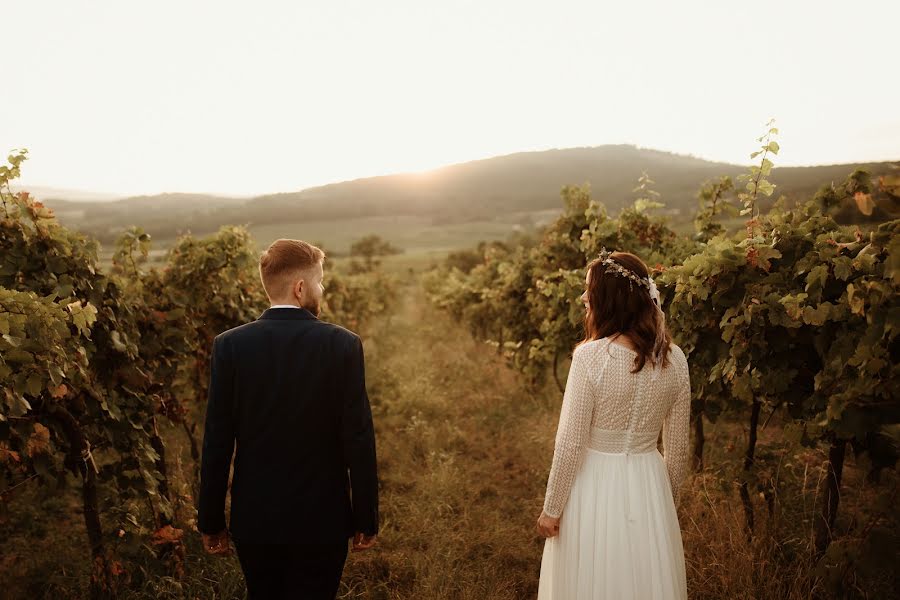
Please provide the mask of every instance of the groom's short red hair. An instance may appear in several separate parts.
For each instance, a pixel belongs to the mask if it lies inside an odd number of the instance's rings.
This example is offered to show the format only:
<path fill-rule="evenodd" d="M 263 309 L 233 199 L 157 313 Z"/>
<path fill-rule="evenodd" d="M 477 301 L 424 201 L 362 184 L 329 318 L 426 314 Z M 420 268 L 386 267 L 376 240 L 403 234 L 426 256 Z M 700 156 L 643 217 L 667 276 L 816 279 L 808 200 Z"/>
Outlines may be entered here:
<path fill-rule="evenodd" d="M 285 239 L 277 239 L 260 255 L 259 270 L 263 286 L 269 298 L 283 298 L 290 292 L 290 288 L 300 275 L 324 259 L 325 253 L 319 248 L 301 240 Z"/>

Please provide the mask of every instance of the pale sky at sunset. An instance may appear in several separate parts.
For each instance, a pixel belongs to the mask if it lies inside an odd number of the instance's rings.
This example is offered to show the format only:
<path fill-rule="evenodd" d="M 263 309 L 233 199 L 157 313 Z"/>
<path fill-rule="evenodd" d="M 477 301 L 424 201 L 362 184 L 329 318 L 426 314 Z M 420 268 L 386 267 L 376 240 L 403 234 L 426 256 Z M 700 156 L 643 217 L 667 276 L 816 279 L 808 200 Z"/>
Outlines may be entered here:
<path fill-rule="evenodd" d="M 239 195 L 292 190 L 340 180 L 421 169 L 519 151 L 625 143 L 745 164 L 768 117 L 774 116 L 781 131 L 779 166 L 900 159 L 899 1 L 812 1 L 778 0 L 583 1 L 405 0 L 320 1 L 1 0 L 3 75 L 0 96 L 0 153 L 26 146 L 31 154 L 23 169 L 23 183 L 116 193 L 207 192 Z"/>

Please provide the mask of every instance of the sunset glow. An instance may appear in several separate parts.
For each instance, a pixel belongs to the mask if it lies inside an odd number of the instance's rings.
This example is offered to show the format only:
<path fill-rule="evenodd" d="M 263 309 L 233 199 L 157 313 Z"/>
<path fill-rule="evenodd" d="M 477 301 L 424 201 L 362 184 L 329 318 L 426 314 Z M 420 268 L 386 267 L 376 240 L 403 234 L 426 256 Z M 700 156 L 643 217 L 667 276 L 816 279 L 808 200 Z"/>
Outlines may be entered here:
<path fill-rule="evenodd" d="M 28 0 L 4 7 L 5 92 L 0 118 L 0 152 L 24 146 L 31 150 L 22 183 L 115 193 L 202 192 L 249 194 L 293 190 L 330 182 L 396 172 L 424 171 L 446 164 L 529 150 L 625 143 L 745 164 L 763 124 L 774 115 L 783 134 L 779 166 L 900 159 L 900 81 L 894 76 L 898 3 L 868 0 L 857 2 L 645 2 L 400 1 L 370 2 L 152 2 Z M 863 20 L 866 32 L 852 29 Z"/>

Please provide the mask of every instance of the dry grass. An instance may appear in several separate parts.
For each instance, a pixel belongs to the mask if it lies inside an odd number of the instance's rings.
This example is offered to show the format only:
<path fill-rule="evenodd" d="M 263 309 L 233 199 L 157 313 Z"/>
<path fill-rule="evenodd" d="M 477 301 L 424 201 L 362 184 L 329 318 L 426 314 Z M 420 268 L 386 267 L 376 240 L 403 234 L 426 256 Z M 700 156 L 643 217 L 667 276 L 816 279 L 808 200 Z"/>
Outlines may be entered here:
<path fill-rule="evenodd" d="M 538 399 L 521 387 L 515 375 L 501 366 L 491 348 L 474 342 L 466 332 L 444 315 L 434 314 L 416 297 L 369 342 L 370 385 L 376 422 L 382 485 L 383 524 L 380 549 L 374 554 L 352 556 L 345 574 L 344 598 L 519 598 L 535 596 L 541 546 L 532 526 L 540 505 L 546 458 L 539 444 L 521 434 L 537 410 L 543 412 Z"/>

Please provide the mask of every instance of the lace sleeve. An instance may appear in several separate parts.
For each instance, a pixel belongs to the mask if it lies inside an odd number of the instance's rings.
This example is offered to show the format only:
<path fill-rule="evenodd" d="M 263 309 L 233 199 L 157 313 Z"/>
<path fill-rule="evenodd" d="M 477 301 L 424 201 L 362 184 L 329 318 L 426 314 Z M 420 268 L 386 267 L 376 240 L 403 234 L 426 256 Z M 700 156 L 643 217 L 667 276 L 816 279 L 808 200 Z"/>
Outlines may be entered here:
<path fill-rule="evenodd" d="M 575 350 L 565 389 L 558 428 L 556 436 L 554 454 L 545 497 L 544 512 L 547 516 L 556 518 L 560 517 L 566 504 L 591 427 L 594 403 L 593 383 L 590 377 L 589 362 L 585 346 L 580 346 Z"/>
<path fill-rule="evenodd" d="M 681 367 L 680 383 L 677 396 L 664 421 L 663 428 L 663 438 L 664 458 L 674 500 L 677 502 L 680 487 L 687 473 L 687 468 L 689 449 L 691 401 L 691 390 L 687 362 L 682 358 L 685 363 Z"/>

